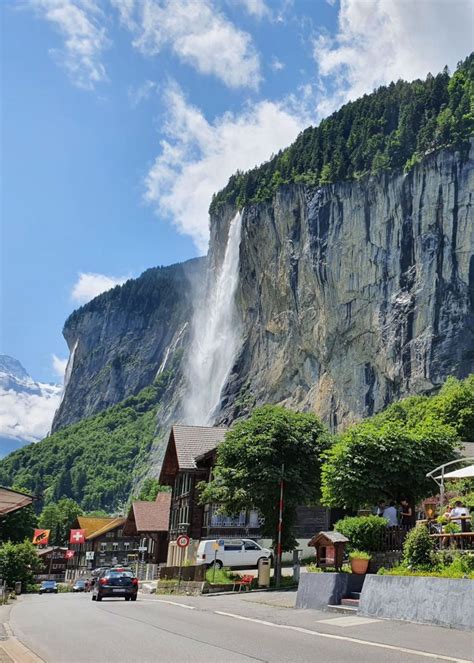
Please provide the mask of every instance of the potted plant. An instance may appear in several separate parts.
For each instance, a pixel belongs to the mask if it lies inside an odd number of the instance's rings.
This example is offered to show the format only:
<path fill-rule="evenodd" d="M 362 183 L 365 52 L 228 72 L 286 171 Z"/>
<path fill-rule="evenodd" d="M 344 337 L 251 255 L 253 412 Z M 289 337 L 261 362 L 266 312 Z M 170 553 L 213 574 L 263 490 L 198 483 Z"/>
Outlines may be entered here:
<path fill-rule="evenodd" d="M 368 566 L 371 559 L 371 555 L 363 551 L 355 550 L 349 554 L 349 558 L 351 566 L 352 573 L 357 574 L 363 574 L 367 573 Z"/>

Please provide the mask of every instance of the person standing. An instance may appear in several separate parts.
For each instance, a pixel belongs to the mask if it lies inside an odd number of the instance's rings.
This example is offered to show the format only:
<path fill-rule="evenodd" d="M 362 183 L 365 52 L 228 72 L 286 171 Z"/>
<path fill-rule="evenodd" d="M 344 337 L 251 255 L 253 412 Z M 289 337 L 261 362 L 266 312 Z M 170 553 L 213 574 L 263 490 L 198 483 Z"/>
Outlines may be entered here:
<path fill-rule="evenodd" d="M 387 521 L 387 527 L 398 527 L 398 516 L 396 507 L 394 501 L 390 501 L 389 506 L 385 508 L 383 512 L 383 516 Z"/>
<path fill-rule="evenodd" d="M 400 525 L 407 529 L 411 527 L 413 523 L 413 511 L 407 499 L 403 498 L 400 503 L 401 508 L 400 515 Z"/>
<path fill-rule="evenodd" d="M 386 503 L 385 500 L 381 499 L 383 500 L 379 500 L 376 511 L 376 515 L 380 517 L 383 517 L 384 511 L 386 507 Z"/>

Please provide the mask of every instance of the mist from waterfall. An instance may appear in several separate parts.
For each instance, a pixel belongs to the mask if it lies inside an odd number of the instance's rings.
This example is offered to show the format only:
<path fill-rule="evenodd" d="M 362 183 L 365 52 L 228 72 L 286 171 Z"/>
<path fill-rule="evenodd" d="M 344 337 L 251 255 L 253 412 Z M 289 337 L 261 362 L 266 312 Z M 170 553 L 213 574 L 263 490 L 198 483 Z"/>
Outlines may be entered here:
<path fill-rule="evenodd" d="M 241 341 L 241 326 L 235 302 L 235 297 L 239 276 L 239 259 L 241 235 L 242 215 L 239 211 L 230 222 L 226 248 L 223 263 L 208 275 L 208 281 L 202 297 L 196 304 L 194 314 L 192 336 L 187 365 L 187 391 L 183 405 L 183 422 L 193 425 L 213 425 L 216 409 L 219 405 L 222 391 L 232 368 L 233 361 Z"/>

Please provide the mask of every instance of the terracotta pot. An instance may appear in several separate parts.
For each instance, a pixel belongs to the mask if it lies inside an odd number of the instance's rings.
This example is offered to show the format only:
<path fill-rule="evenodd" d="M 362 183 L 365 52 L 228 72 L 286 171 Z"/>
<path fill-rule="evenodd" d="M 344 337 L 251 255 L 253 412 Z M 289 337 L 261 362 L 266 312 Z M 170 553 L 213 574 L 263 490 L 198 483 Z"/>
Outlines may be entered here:
<path fill-rule="evenodd" d="M 354 574 L 363 574 L 367 573 L 368 566 L 370 560 L 366 559 L 355 558 L 350 560 L 351 565 L 351 569 Z"/>

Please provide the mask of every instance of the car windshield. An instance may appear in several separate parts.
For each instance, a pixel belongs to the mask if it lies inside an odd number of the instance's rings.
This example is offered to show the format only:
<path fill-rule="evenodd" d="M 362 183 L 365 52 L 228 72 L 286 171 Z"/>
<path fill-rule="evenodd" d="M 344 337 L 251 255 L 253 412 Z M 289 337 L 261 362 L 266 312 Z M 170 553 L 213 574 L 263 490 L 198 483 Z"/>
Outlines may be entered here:
<path fill-rule="evenodd" d="M 56 583 L 54 582 L 56 581 L 43 581 L 42 586 L 45 587 L 54 587 Z"/>
<path fill-rule="evenodd" d="M 83 580 L 77 580 L 76 583 L 77 586 L 81 586 L 85 585 L 85 581 Z"/>
<path fill-rule="evenodd" d="M 133 574 L 130 572 L 125 572 L 114 571 L 106 573 L 107 577 L 111 578 L 126 577 L 133 578 Z"/>

